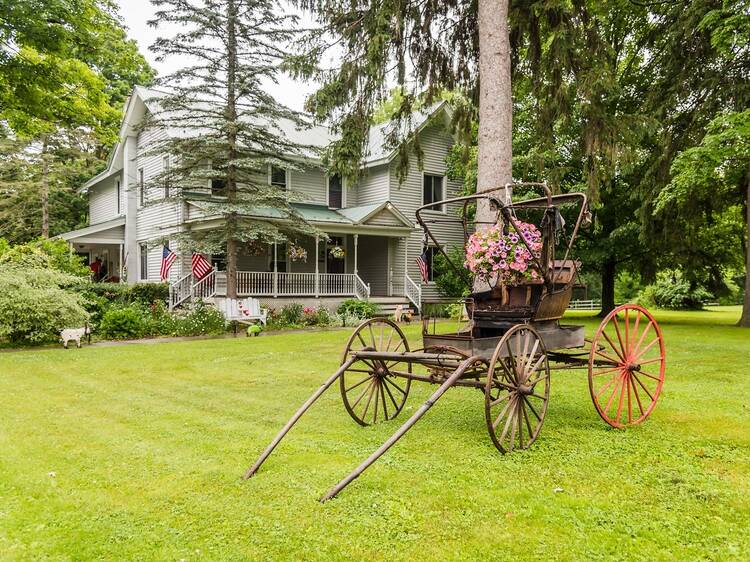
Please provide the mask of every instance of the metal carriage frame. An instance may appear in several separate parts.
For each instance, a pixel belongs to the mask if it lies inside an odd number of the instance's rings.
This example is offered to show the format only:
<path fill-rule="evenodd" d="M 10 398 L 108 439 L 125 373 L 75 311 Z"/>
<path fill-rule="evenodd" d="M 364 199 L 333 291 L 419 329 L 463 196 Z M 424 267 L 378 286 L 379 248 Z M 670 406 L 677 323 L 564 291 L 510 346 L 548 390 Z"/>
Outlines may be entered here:
<path fill-rule="evenodd" d="M 460 207 L 465 240 L 478 225 L 470 219 L 473 204 L 487 204 L 496 214 L 491 224 L 502 225 L 505 232 L 512 228 L 521 234 L 516 213 L 525 210 L 541 209 L 542 250 L 532 260 L 540 278 L 509 287 L 466 277 L 472 293 L 464 302 L 469 322 L 462 329 L 439 334 L 429 316 L 422 317 L 422 347 L 413 351 L 401 328 L 386 317 L 366 320 L 355 329 L 345 347 L 340 367 L 306 400 L 243 477 L 252 477 L 288 432 L 320 396 L 338 381 L 345 409 L 358 424 L 365 426 L 394 419 L 404 409 L 413 381 L 439 385 L 433 394 L 365 461 L 321 497 L 321 502 L 332 498 L 366 470 L 416 424 L 450 387 L 478 388 L 484 395 L 485 422 L 492 442 L 502 454 L 530 447 L 540 434 L 549 402 L 551 371 L 587 368 L 590 394 L 598 415 L 609 425 L 619 429 L 639 424 L 651 415 L 662 389 L 665 371 L 665 351 L 663 335 L 654 317 L 643 306 L 623 304 L 605 316 L 591 340 L 585 339 L 583 326 L 559 323 L 571 298 L 574 280 L 580 264 L 569 259 L 577 234 L 589 218 L 585 194 L 552 195 L 545 183 L 525 183 L 504 185 L 507 203 L 488 193 L 448 199 L 421 207 L 415 214 L 425 233 L 459 275 L 465 276 L 465 269 L 453 262 L 429 224 L 452 219 L 445 213 L 429 213 L 449 206 Z M 555 260 L 555 245 L 561 230 L 560 205 L 579 204 L 576 221 L 562 260 Z M 545 196 L 513 203 L 508 191 L 520 185 L 543 189 Z"/>

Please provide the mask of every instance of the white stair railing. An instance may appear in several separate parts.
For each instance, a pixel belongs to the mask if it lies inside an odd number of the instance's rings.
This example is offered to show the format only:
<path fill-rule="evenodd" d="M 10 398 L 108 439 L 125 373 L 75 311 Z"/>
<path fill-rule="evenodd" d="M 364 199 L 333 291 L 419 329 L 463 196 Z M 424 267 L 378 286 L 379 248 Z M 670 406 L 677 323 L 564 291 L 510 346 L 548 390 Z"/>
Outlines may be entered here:
<path fill-rule="evenodd" d="M 368 300 L 370 297 L 370 284 L 366 283 L 356 274 L 354 274 L 354 278 L 355 282 L 354 286 L 354 290 L 356 297 L 360 300 Z"/>
<path fill-rule="evenodd" d="M 216 293 L 216 270 L 214 269 L 200 280 L 191 285 L 191 293 L 193 298 L 201 299 L 205 299 L 214 297 Z"/>
<path fill-rule="evenodd" d="M 421 286 L 413 281 L 408 275 L 404 275 L 404 292 L 406 297 L 413 303 L 416 308 L 418 312 L 421 312 L 421 305 L 422 291 Z"/>
<path fill-rule="evenodd" d="M 171 310 L 182 303 L 191 298 L 192 294 L 193 278 L 192 273 L 189 273 L 170 285 L 169 290 L 169 309 Z"/>

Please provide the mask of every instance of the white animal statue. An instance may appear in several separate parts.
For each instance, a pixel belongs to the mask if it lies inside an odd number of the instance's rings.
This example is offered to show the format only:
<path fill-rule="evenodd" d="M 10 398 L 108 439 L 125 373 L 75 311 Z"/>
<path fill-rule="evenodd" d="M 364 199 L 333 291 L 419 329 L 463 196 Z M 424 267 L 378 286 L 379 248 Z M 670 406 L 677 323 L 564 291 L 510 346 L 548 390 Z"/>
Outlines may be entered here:
<path fill-rule="evenodd" d="M 397 323 L 402 322 L 410 323 L 411 319 L 412 319 L 412 315 L 410 310 L 404 308 L 404 306 L 399 304 L 396 308 L 394 312 L 394 318 Z"/>
<path fill-rule="evenodd" d="M 81 339 L 85 336 L 90 334 L 90 329 L 87 324 L 87 326 L 73 329 L 69 328 L 61 331 L 60 335 L 64 348 L 68 350 L 68 341 L 76 341 L 76 348 L 81 348 Z"/>

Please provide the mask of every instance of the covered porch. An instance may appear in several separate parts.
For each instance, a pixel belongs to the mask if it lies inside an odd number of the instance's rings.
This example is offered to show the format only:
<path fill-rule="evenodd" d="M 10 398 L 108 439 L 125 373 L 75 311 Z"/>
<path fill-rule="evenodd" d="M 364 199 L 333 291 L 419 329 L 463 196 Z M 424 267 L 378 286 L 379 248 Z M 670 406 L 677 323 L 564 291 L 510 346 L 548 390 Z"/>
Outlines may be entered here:
<path fill-rule="evenodd" d="M 125 220 L 123 216 L 111 220 L 59 235 L 70 244 L 71 250 L 83 256 L 89 265 L 98 258 L 102 261 L 99 274 L 95 280 L 103 282 L 119 282 L 125 277 L 124 234 L 124 228 Z"/>

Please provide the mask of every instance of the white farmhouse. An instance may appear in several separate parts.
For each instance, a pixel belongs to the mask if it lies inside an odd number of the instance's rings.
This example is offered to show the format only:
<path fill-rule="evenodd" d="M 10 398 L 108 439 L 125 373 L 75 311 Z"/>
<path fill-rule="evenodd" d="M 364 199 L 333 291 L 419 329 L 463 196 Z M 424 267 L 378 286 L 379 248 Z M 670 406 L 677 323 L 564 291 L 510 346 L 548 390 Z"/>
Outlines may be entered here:
<path fill-rule="evenodd" d="M 437 296 L 433 282 L 422 284 L 416 259 L 423 251 L 424 235 L 415 220 L 415 210 L 424 204 L 458 195 L 461 183 L 447 178 L 445 158 L 454 140 L 449 131 L 450 111 L 446 104 L 440 104 L 415 117 L 423 159 L 423 169 L 418 168 L 417 157 L 411 158 L 407 179 L 401 184 L 396 175 L 395 153 L 383 146 L 387 124 L 372 128 L 362 178 L 357 185 L 344 185 L 338 176 L 329 177 L 314 166 L 301 171 L 269 169 L 268 180 L 304 195 L 305 203 L 295 204 L 303 216 L 330 238 L 298 241 L 307 251 L 307 262 L 290 260 L 286 247 L 270 245 L 257 248 L 239 257 L 238 287 L 240 295 L 258 297 L 264 305 L 275 307 L 290 302 L 333 304 L 345 298 L 368 298 L 390 308 L 400 303 L 419 309 L 422 298 Z M 204 214 L 205 202 L 216 196 L 221 186 L 208 184 L 203 188 L 193 189 L 178 200 L 167 198 L 170 191 L 181 187 L 172 185 L 157 186 L 153 181 L 169 164 L 169 156 L 150 152 L 154 142 L 166 138 L 166 130 L 139 128 L 147 113 L 156 109 L 157 92 L 136 86 L 128 101 L 117 144 L 113 147 L 106 169 L 81 187 L 89 196 L 89 226 L 60 235 L 79 253 L 102 260 L 108 278 L 113 281 L 159 282 L 162 248 L 157 242 L 189 224 L 194 228 L 209 228 L 216 219 Z M 192 279 L 189 254 L 172 245 L 180 257 L 169 272 L 173 306 L 192 297 L 221 295 L 226 285 L 223 256 L 209 256 L 216 271 L 198 284 Z M 302 131 L 290 127 L 285 133 L 300 143 L 324 147 L 334 138 L 326 127 L 316 127 Z M 464 240 L 460 223 L 455 221 L 438 232 L 441 243 L 459 245 Z M 427 250 L 431 259 L 434 248 Z"/>

